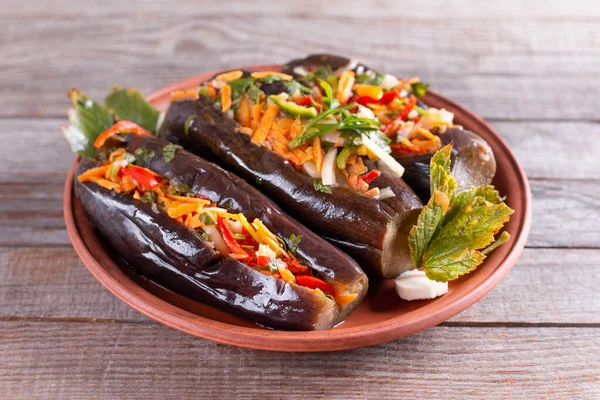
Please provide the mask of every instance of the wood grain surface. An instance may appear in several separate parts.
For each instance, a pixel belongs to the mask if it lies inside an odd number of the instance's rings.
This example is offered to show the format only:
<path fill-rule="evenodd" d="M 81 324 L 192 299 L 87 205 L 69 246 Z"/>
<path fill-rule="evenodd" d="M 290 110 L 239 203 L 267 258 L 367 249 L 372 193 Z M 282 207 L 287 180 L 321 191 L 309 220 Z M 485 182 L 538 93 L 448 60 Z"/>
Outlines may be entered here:
<path fill-rule="evenodd" d="M 461 1 L 376 1 L 230 2 L 92 1 L 0 2 L 0 300 L 0 398 L 232 398 L 346 399 L 451 398 L 516 399 L 543 398 L 600 399 L 600 227 L 600 116 L 600 5 L 590 1 Z M 480 302 L 440 326 L 388 344 L 346 352 L 319 354 L 283 354 L 237 349 L 197 339 L 159 325 L 119 302 L 90 275 L 71 248 L 62 219 L 62 184 L 73 157 L 60 132 L 69 103 L 65 93 L 74 85 L 99 99 L 115 84 L 138 87 L 146 92 L 203 71 L 236 65 L 280 62 L 312 52 L 334 52 L 358 58 L 374 67 L 404 76 L 418 75 L 436 90 L 482 115 L 507 139 L 530 177 L 534 202 L 532 230 L 525 253 L 504 281 Z"/>

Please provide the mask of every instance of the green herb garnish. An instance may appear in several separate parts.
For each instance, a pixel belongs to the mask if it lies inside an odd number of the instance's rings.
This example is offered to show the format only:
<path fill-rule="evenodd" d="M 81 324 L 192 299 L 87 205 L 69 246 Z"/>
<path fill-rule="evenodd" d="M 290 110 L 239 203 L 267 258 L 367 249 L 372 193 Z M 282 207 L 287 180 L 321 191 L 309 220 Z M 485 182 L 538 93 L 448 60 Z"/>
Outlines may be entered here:
<path fill-rule="evenodd" d="M 209 213 L 203 212 L 205 213 L 201 213 L 199 217 L 200 222 L 204 224 L 205 225 L 215 225 L 216 223 L 216 222 Z"/>
<path fill-rule="evenodd" d="M 415 268 L 424 268 L 428 278 L 436 281 L 445 282 L 470 272 L 483 262 L 486 253 L 493 249 L 494 235 L 500 231 L 513 212 L 502 200 L 497 192 L 490 186 L 475 187 L 456 194 L 456 183 L 450 172 L 450 156 L 452 145 L 447 145 L 434 155 L 430 163 L 431 179 L 431 198 L 419 216 L 417 223 L 411 230 L 409 236 L 409 243 L 411 258 Z M 506 241 L 508 233 L 502 233 L 499 239 L 500 244 Z"/>
<path fill-rule="evenodd" d="M 141 92 L 135 89 L 129 88 L 125 89 L 115 86 L 106 98 L 104 102 L 106 107 L 113 111 L 117 120 L 127 120 L 135 123 L 147 130 L 151 132 L 156 132 L 157 123 L 160 113 L 151 105 L 147 102 Z"/>
<path fill-rule="evenodd" d="M 192 114 L 187 117 L 185 122 L 184 125 L 184 134 L 187 136 L 189 133 L 189 129 L 190 129 L 193 122 L 197 116 L 196 114 Z"/>
<path fill-rule="evenodd" d="M 418 98 L 419 98 L 423 97 L 426 93 L 429 86 L 430 85 L 425 83 L 419 82 L 417 82 L 410 85 L 412 93 Z"/>
<path fill-rule="evenodd" d="M 162 148 L 162 153 L 164 161 L 168 163 L 172 161 L 174 159 L 176 150 L 182 147 L 173 143 L 166 145 Z"/>
<path fill-rule="evenodd" d="M 316 190 L 323 193 L 330 194 L 332 193 L 332 191 L 330 187 L 326 185 L 324 185 L 321 179 L 315 179 L 313 185 L 315 190 Z"/>
<path fill-rule="evenodd" d="M 250 87 L 254 85 L 255 80 L 250 77 L 248 78 L 242 78 L 238 79 L 228 82 L 228 84 L 232 90 L 232 99 L 236 99 L 240 97 L 243 93 L 250 89 Z"/>
<path fill-rule="evenodd" d="M 360 74 L 356 74 L 356 83 L 361 84 L 363 84 L 379 86 L 381 85 L 383 81 L 385 76 L 382 74 L 371 74 L 364 73 Z"/>
<path fill-rule="evenodd" d="M 312 89 L 308 87 L 303 85 L 297 81 L 296 80 L 292 80 L 284 83 L 287 93 L 291 95 L 293 95 L 297 92 L 298 92 L 302 94 L 308 94 L 312 93 Z"/>
<path fill-rule="evenodd" d="M 195 194 L 190 188 L 185 185 L 171 180 L 169 183 L 169 189 L 168 189 L 170 194 L 180 196 L 192 196 Z"/>
<path fill-rule="evenodd" d="M 157 199 L 157 194 L 153 191 L 146 191 L 140 198 L 140 200 L 145 203 L 156 203 Z"/>
<path fill-rule="evenodd" d="M 289 245 L 288 247 L 290 252 L 294 255 L 296 255 L 299 244 L 303 237 L 303 235 L 299 235 L 291 234 L 289 240 Z"/>
<path fill-rule="evenodd" d="M 148 152 L 146 148 L 142 146 L 135 150 L 134 153 L 136 159 L 134 163 L 135 165 L 144 166 L 148 164 L 150 160 L 151 159 L 155 156 L 155 152 L 153 151 Z"/>

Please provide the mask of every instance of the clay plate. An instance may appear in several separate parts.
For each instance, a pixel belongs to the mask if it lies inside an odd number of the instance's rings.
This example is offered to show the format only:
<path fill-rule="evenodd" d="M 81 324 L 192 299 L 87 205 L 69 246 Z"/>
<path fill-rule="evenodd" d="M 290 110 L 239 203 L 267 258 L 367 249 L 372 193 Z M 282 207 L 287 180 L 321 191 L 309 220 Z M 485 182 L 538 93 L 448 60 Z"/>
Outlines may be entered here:
<path fill-rule="evenodd" d="M 130 306 L 151 318 L 168 326 L 198 337 L 225 344 L 264 350 L 313 352 L 341 350 L 369 346 L 400 338 L 434 326 L 450 318 L 475 303 L 496 286 L 516 262 L 524 247 L 531 225 L 531 195 L 526 175 L 504 140 L 485 122 L 471 112 L 432 91 L 428 91 L 424 101 L 432 107 L 445 108 L 455 113 L 455 122 L 483 137 L 491 146 L 496 157 L 498 171 L 493 182 L 498 190 L 507 197 L 507 203 L 516 211 L 506 228 L 512 237 L 511 241 L 493 252 L 475 272 L 450 283 L 448 294 L 430 301 L 405 302 L 399 299 L 394 290 L 393 281 L 373 282 L 365 300 L 344 322 L 332 330 L 315 332 L 293 332 L 269 330 L 242 319 L 188 299 L 164 289 L 134 274 L 103 242 L 90 225 L 78 201 L 72 194 L 74 172 L 77 160 L 73 164 L 65 184 L 64 195 L 64 210 L 67 230 L 76 251 L 92 274 L 112 293 Z M 149 95 L 148 100 L 161 110 L 167 110 L 170 91 L 195 87 L 218 72 L 209 72 L 165 87 Z M 280 64 L 244 67 L 253 70 L 280 70 Z"/>

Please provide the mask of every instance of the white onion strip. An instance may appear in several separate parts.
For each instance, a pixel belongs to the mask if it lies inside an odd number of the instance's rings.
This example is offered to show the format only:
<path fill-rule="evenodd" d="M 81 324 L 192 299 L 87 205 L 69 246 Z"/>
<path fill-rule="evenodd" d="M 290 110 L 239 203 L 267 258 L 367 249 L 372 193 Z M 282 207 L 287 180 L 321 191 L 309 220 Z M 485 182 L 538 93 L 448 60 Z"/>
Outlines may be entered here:
<path fill-rule="evenodd" d="M 302 164 L 302 166 L 306 173 L 313 178 L 317 179 L 321 178 L 321 173 L 314 162 L 309 160 Z"/>
<path fill-rule="evenodd" d="M 404 168 L 391 156 L 364 134 L 363 133 L 362 138 L 363 144 L 373 153 L 385 164 L 389 167 L 391 171 L 398 177 L 402 176 L 404 172 Z"/>
<path fill-rule="evenodd" d="M 218 252 L 223 255 L 227 255 L 230 253 L 228 248 L 226 244 L 220 234 L 216 226 L 212 225 L 205 226 L 205 231 L 209 234 L 210 240 L 214 245 Z"/>
<path fill-rule="evenodd" d="M 333 147 L 327 153 L 324 159 L 322 168 L 321 172 L 322 176 L 322 181 L 324 185 L 332 186 L 336 184 L 336 176 L 335 172 L 336 164 L 337 152 L 337 148 Z"/>

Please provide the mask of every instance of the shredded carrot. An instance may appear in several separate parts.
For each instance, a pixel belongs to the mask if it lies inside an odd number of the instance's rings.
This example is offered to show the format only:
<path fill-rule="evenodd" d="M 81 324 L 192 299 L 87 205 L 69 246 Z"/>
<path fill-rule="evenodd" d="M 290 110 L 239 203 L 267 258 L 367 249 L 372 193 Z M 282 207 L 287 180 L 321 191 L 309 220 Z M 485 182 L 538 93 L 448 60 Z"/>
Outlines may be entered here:
<path fill-rule="evenodd" d="M 187 226 L 192 229 L 195 229 L 201 226 L 201 223 L 199 218 L 200 214 L 197 214 L 193 215 L 188 215 L 188 217 L 186 219 L 186 226 Z"/>
<path fill-rule="evenodd" d="M 238 109 L 236 115 L 236 117 L 240 125 L 244 127 L 250 127 L 251 118 L 251 114 L 250 105 L 248 99 L 244 94 L 241 101 Z"/>
<path fill-rule="evenodd" d="M 120 187 L 122 192 L 127 192 L 134 189 L 135 188 L 135 184 L 132 177 L 128 175 L 124 175 L 121 179 Z"/>
<path fill-rule="evenodd" d="M 177 200 L 182 202 L 186 202 L 206 205 L 210 204 L 210 201 L 206 199 L 198 198 L 194 197 L 176 196 L 178 195 L 167 194 L 166 197 L 173 200 Z"/>
<path fill-rule="evenodd" d="M 309 161 L 312 157 L 309 155 L 304 151 L 299 148 L 293 148 L 295 149 L 291 149 L 291 153 L 297 158 L 298 158 L 300 164 L 302 164 L 307 161 Z"/>
<path fill-rule="evenodd" d="M 370 197 L 374 197 L 379 195 L 380 193 L 380 189 L 377 187 L 375 187 L 365 192 L 365 196 L 366 195 Z"/>
<path fill-rule="evenodd" d="M 118 160 L 122 159 L 122 157 L 126 151 L 125 150 L 124 148 L 120 148 L 110 153 L 108 161 L 111 163 Z"/>
<path fill-rule="evenodd" d="M 236 71 L 231 71 L 227 72 L 217 75 L 214 79 L 215 81 L 224 82 L 228 82 L 239 79 L 243 76 L 243 72 L 239 70 L 234 70 Z"/>
<path fill-rule="evenodd" d="M 231 86 L 227 84 L 223 84 L 221 88 L 221 108 L 223 112 L 227 111 L 231 108 L 232 100 L 231 96 L 232 92 Z"/>
<path fill-rule="evenodd" d="M 255 79 L 260 79 L 271 75 L 280 77 L 282 80 L 289 81 L 290 81 L 294 78 L 291 76 L 280 72 L 270 71 L 256 71 L 258 72 L 254 72 L 250 75 Z"/>
<path fill-rule="evenodd" d="M 185 100 L 196 100 L 199 98 L 199 94 L 198 90 L 194 89 L 190 89 L 186 90 L 179 90 L 171 92 L 170 97 L 170 102 L 173 102 Z"/>
<path fill-rule="evenodd" d="M 263 143 L 267 136 L 276 117 L 279 112 L 279 106 L 273 103 L 269 102 L 267 109 L 261 120 L 260 124 L 258 128 L 254 133 L 251 140 L 254 144 L 259 144 Z"/>
<path fill-rule="evenodd" d="M 355 82 L 355 73 L 352 71 L 344 71 L 341 75 L 338 84 L 337 99 L 341 105 L 346 105 L 352 94 L 352 88 Z"/>
<path fill-rule="evenodd" d="M 262 115 L 262 104 L 258 103 L 253 105 L 252 110 L 252 119 L 250 125 L 251 128 L 254 133 L 257 129 L 258 129 Z"/>
<path fill-rule="evenodd" d="M 213 84 L 212 83 L 208 83 L 206 87 L 208 93 L 214 100 L 217 96 L 217 90 Z"/>
<path fill-rule="evenodd" d="M 335 298 L 336 303 L 343 305 L 349 304 L 357 298 L 358 294 L 347 294 L 343 295 L 336 295 Z"/>
<path fill-rule="evenodd" d="M 303 128 L 302 126 L 300 117 L 298 116 L 294 121 L 290 127 L 289 132 L 291 140 L 292 139 L 294 138 L 302 132 Z"/>
<path fill-rule="evenodd" d="M 104 178 L 102 177 L 95 176 L 91 176 L 88 180 L 97 184 L 109 190 L 113 190 L 117 191 L 120 189 L 120 185 Z"/>
<path fill-rule="evenodd" d="M 272 144 L 273 151 L 292 163 L 296 165 L 300 165 L 301 163 L 299 159 L 293 154 L 288 151 L 287 146 L 279 141 L 275 140 Z"/>
<path fill-rule="evenodd" d="M 170 217 L 172 218 L 176 218 L 192 212 L 197 210 L 199 206 L 196 204 L 190 203 L 186 203 L 188 204 L 183 204 L 177 207 L 171 208 L 169 208 L 167 212 Z"/>
<path fill-rule="evenodd" d="M 136 191 L 138 190 L 134 191 L 133 196 L 134 199 L 138 200 L 140 199 L 140 195 L 138 191 Z"/>
<path fill-rule="evenodd" d="M 313 158 L 318 170 L 321 171 L 322 167 L 323 160 L 323 156 L 321 142 L 319 137 L 317 137 L 313 140 L 312 144 L 313 150 Z"/>
<path fill-rule="evenodd" d="M 89 178 L 96 177 L 104 177 L 105 173 L 109 169 L 110 165 L 106 165 L 101 167 L 90 169 L 86 171 L 80 175 L 78 177 L 79 182 L 85 182 L 92 179 Z"/>

